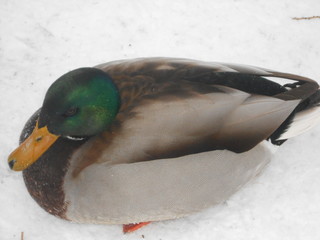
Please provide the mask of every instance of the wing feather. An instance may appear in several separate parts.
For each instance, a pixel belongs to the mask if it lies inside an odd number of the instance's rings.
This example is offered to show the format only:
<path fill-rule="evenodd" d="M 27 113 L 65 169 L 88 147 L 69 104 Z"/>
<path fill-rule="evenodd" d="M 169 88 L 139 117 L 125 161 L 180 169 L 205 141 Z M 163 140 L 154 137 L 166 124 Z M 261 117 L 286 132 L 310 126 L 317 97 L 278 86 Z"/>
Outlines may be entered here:
<path fill-rule="evenodd" d="M 300 102 L 312 95 L 319 87 L 317 83 L 310 79 L 295 75 L 277 72 L 266 69 L 249 66 L 218 63 L 211 63 L 182 59 L 160 58 L 141 59 L 117 61 L 96 66 L 109 74 L 119 88 L 122 102 L 122 107 L 114 124 L 109 131 L 89 140 L 76 155 L 79 167 L 88 165 L 87 159 L 94 159 L 102 163 L 126 163 L 176 157 L 194 153 L 223 149 L 239 152 L 247 151 L 271 135 L 290 115 Z M 271 78 L 282 78 L 290 80 L 293 84 L 285 86 L 269 80 Z"/>

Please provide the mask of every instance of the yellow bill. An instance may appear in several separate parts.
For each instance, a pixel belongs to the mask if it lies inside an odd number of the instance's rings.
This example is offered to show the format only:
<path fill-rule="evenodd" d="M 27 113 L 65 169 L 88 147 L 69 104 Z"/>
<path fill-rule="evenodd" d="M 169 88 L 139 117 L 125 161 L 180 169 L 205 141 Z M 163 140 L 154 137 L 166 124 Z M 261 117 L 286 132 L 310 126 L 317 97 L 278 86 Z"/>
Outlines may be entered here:
<path fill-rule="evenodd" d="M 41 155 L 45 153 L 52 144 L 57 140 L 59 136 L 52 134 L 48 131 L 47 126 L 38 129 L 38 123 L 37 123 L 31 135 L 15 150 L 9 155 L 8 162 L 11 169 L 17 171 L 21 171 L 27 168 L 37 160 Z"/>

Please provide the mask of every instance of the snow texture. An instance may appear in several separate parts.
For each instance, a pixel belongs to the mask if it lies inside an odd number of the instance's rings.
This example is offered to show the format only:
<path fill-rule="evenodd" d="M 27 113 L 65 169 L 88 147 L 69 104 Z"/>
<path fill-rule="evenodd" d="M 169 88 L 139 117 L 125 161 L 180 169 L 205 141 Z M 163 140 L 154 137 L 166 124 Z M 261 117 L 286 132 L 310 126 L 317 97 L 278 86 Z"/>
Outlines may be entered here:
<path fill-rule="evenodd" d="M 132 1 L 119 0 L 115 1 L 84 0 L 54 1 L 0 0 L 0 93 L 1 125 L 0 180 L 0 240 L 19 239 L 22 231 L 25 240 L 80 239 L 146 239 L 150 240 L 191 239 L 258 240 L 289 239 L 320 239 L 320 160 L 320 126 L 305 134 L 289 141 L 280 148 L 271 163 L 263 173 L 223 204 L 185 218 L 175 220 L 153 223 L 134 233 L 123 235 L 121 225 L 84 225 L 67 222 L 54 217 L 42 210 L 29 195 L 24 185 L 21 173 L 14 172 L 9 169 L 6 160 L 8 155 L 17 145 L 18 136 L 25 122 L 32 113 L 41 106 L 45 92 L 51 83 L 61 75 L 75 68 L 94 65 L 113 60 L 138 57 L 161 56 L 190 58 L 208 61 L 216 61 L 248 64 L 306 76 L 315 79 L 320 79 L 319 61 L 320 57 L 320 18 L 308 20 L 294 20 L 293 17 L 307 17 L 320 15 L 320 1 L 236 0 L 217 1 L 209 0 L 164 0 L 152 1 L 148 0 Z"/>

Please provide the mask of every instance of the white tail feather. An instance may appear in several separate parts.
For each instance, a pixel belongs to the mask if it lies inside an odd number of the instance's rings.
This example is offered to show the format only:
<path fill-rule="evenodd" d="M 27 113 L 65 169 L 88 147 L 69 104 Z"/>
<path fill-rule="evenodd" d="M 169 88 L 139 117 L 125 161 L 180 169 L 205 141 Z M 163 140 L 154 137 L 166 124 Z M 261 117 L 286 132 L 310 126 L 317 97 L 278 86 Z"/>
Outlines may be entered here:
<path fill-rule="evenodd" d="M 282 134 L 277 140 L 284 140 L 301 134 L 309 130 L 319 123 L 320 121 L 320 107 L 313 107 L 315 108 L 308 109 L 297 113 L 294 117 L 291 124 L 288 127 L 287 131 Z"/>

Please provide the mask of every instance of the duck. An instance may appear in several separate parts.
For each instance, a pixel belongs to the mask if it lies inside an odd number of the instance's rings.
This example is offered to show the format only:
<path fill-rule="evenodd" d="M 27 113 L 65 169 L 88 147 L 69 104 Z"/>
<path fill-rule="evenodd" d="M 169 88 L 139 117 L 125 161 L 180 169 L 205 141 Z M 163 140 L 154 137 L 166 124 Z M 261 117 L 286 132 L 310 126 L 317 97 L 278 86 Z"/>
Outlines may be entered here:
<path fill-rule="evenodd" d="M 134 231 L 151 222 L 180 218 L 207 209 L 225 201 L 264 169 L 271 159 L 275 149 L 286 141 L 314 127 L 320 120 L 320 95 L 318 82 L 305 77 L 252 66 L 173 58 L 155 57 L 113 61 L 95 66 L 76 69 L 61 76 L 48 89 L 42 105 L 28 120 L 21 133 L 19 147 L 8 156 L 9 167 L 13 170 L 22 172 L 26 188 L 34 200 L 48 213 L 63 219 L 79 223 L 110 224 L 122 224 L 124 233 Z"/>

